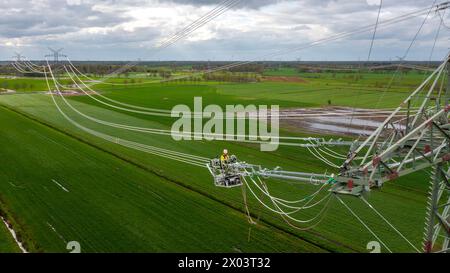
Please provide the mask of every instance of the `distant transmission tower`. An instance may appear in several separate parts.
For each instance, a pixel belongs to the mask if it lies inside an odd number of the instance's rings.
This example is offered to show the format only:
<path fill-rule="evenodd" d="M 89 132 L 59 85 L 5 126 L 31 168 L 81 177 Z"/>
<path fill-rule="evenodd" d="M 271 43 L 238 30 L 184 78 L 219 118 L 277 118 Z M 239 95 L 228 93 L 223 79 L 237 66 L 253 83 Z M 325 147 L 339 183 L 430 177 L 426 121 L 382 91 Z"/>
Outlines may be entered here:
<path fill-rule="evenodd" d="M 17 62 L 23 61 L 21 60 L 25 57 L 19 52 L 15 52 L 15 55 L 11 57 L 15 59 L 16 59 Z"/>
<path fill-rule="evenodd" d="M 53 53 L 51 54 L 45 55 L 45 57 L 53 57 L 53 60 L 55 64 L 59 63 L 59 57 L 67 57 L 66 55 L 59 53 L 64 49 L 62 48 L 61 48 L 57 50 L 54 49 L 50 47 L 47 48 Z"/>

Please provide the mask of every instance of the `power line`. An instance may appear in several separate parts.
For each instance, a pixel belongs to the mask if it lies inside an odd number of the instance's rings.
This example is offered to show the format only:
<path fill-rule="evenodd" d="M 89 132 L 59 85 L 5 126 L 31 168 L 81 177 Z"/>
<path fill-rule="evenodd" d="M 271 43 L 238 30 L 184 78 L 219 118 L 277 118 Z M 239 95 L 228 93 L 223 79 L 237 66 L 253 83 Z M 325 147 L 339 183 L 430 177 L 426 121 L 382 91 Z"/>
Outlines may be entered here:
<path fill-rule="evenodd" d="M 426 15 L 421 24 L 410 43 L 404 54 L 401 58 L 401 63 L 404 63 L 405 59 L 408 55 L 417 38 L 423 27 L 428 19 L 431 12 L 436 5 L 437 0 L 434 0 L 434 1 L 431 7 L 426 14 Z M 388 89 L 389 90 L 390 89 L 400 70 L 398 66 L 395 72 L 392 76 L 389 83 L 384 90 L 378 100 L 376 104 L 375 108 L 377 107 L 384 97 Z M 439 10 L 439 5 L 437 5 L 437 6 Z M 364 130 L 367 126 L 367 124 L 364 128 Z"/>
<path fill-rule="evenodd" d="M 388 221 L 385 217 L 368 202 L 365 198 L 361 196 L 360 199 L 368 206 L 381 218 L 398 234 L 412 247 L 417 251 L 415 252 L 420 252 L 403 234 Z"/>
<path fill-rule="evenodd" d="M 379 242 L 391 253 L 393 252 L 390 249 L 372 230 L 350 207 L 336 194 L 334 194 L 334 195 L 347 210 L 363 225 L 377 240 Z"/>
<path fill-rule="evenodd" d="M 47 85 L 54 103 L 61 115 L 72 124 L 78 128 L 90 134 L 111 142 L 130 148 L 163 157 L 173 160 L 204 168 L 206 168 L 205 161 L 200 161 L 194 158 L 197 156 L 173 151 L 153 146 L 146 145 L 112 136 L 87 128 L 76 122 L 65 114 L 58 104 L 55 99 L 48 80 L 47 73 L 44 74 L 46 81 Z M 55 83 L 57 78 L 55 78 L 51 69 L 50 65 L 48 65 L 49 73 Z M 65 100 L 64 97 L 59 90 L 58 86 L 56 85 L 57 94 Z"/>
<path fill-rule="evenodd" d="M 376 21 L 372 38 L 369 50 L 367 61 L 369 61 L 371 56 L 373 46 L 377 30 L 378 25 L 381 12 L 383 1 L 384 0 L 380 0 L 379 9 L 378 8 L 378 13 Z"/>
<path fill-rule="evenodd" d="M 156 47 L 159 49 L 164 49 L 170 46 L 181 39 L 185 38 L 188 35 L 225 12 L 237 5 L 241 0 L 225 0 L 214 9 L 192 23 Z"/>
<path fill-rule="evenodd" d="M 191 33 L 196 30 L 203 26 L 209 22 L 238 4 L 242 0 L 226 0 L 221 3 L 215 8 L 187 26 L 180 31 L 173 35 L 167 40 L 161 44 L 156 46 L 157 51 L 152 54 L 154 54 L 163 49 L 168 47 L 178 41 L 186 37 Z M 104 77 L 103 79 L 107 79 L 132 67 L 136 66 L 136 65 L 142 61 L 138 60 L 133 62 L 127 63 L 126 65 Z M 102 80 L 98 80 L 99 82 L 103 82 Z"/>
<path fill-rule="evenodd" d="M 374 32 L 373 33 L 371 42 L 368 54 L 367 63 L 370 59 L 371 53 L 372 51 L 376 33 L 379 21 L 382 5 L 382 0 L 380 0 L 380 3 L 377 16 L 376 21 L 374 28 Z M 352 126 L 353 122 L 355 106 L 353 108 L 353 109 L 350 121 L 349 130 L 350 132 L 350 127 Z M 360 75 L 360 68 L 358 71 L 358 78 Z M 360 93 L 358 90 L 357 97 L 359 97 Z M 355 100 L 355 105 L 357 100 Z"/>

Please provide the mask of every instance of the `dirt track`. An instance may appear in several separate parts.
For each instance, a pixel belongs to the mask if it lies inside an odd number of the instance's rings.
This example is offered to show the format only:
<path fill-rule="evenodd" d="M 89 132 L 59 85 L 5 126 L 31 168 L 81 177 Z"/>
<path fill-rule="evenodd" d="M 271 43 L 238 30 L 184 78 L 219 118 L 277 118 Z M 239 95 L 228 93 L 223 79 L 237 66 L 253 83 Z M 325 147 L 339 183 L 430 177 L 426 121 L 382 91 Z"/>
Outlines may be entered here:
<path fill-rule="evenodd" d="M 262 78 L 263 81 L 274 82 L 293 82 L 302 83 L 306 83 L 308 82 L 304 79 L 299 77 L 295 77 L 291 76 L 292 77 L 284 76 L 267 76 Z"/>
<path fill-rule="evenodd" d="M 66 91 L 61 91 L 61 94 L 64 96 L 86 96 L 87 94 L 91 95 L 95 95 L 95 93 L 90 91 L 81 92 L 73 90 L 64 90 Z M 48 92 L 44 93 L 48 95 L 54 94 L 52 95 L 59 95 L 59 93 L 55 91 L 51 92 L 46 91 Z"/>

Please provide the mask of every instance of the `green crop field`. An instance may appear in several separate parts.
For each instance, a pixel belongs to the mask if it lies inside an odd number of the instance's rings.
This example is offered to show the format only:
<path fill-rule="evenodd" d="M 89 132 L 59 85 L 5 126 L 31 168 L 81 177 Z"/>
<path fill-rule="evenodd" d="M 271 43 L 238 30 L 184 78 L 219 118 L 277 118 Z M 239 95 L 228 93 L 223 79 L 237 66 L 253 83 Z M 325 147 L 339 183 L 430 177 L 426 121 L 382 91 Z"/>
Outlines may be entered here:
<path fill-rule="evenodd" d="M 19 77 L 21 78 L 0 77 L 0 93 L 2 89 L 9 90 L 13 90 L 17 92 L 35 92 L 37 91 L 44 92 L 48 91 L 48 87 L 44 78 L 25 78 Z M 68 84 L 71 80 L 66 78 L 60 80 L 61 84 Z"/>
<path fill-rule="evenodd" d="M 0 117 L 2 125 L 7 127 L 6 133 L 1 135 L 2 151 L 0 178 L 1 206 L 11 220 L 30 251 L 65 252 L 66 242 L 74 240 L 80 242 L 84 252 L 95 252 L 200 251 L 228 252 L 239 251 L 322 251 L 322 249 L 264 224 L 252 227 L 250 242 L 248 238 L 248 226 L 244 215 L 226 205 L 211 199 L 189 188 L 178 185 L 163 175 L 156 173 L 109 152 L 101 150 L 49 127 L 2 107 Z M 10 168 L 12 163 L 18 168 Z"/>
<path fill-rule="evenodd" d="M 247 192 L 249 209 L 257 225 L 248 224 L 241 189 L 216 188 L 207 169 L 182 163 L 128 148 L 96 137 L 70 124 L 57 110 L 50 96 L 43 94 L 0 95 L 1 123 L 6 133 L 0 136 L 2 155 L 0 167 L 0 195 L 2 210 L 6 211 L 31 251 L 64 251 L 66 241 L 79 240 L 84 251 L 212 251 L 216 252 L 257 251 L 285 251 L 306 252 L 311 251 L 366 252 L 366 244 L 374 238 L 333 198 L 325 217 L 317 227 L 303 231 L 290 227 L 281 218 L 266 210 Z M 328 99 L 335 105 L 358 107 L 384 108 L 397 106 L 408 93 L 408 87 L 398 87 L 393 91 L 383 92 L 369 85 L 369 91 L 363 92 L 353 85 L 315 81 L 303 83 L 266 82 L 241 84 L 214 83 L 113 86 L 100 85 L 95 88 L 106 96 L 125 103 L 154 108 L 170 109 L 177 104 L 192 105 L 194 96 L 202 96 L 204 104 L 278 104 L 282 107 L 315 107 L 327 104 Z M 256 144 L 213 141 L 175 141 L 169 136 L 135 132 L 105 126 L 79 116 L 58 97 L 57 103 L 70 118 L 86 127 L 119 138 L 213 159 L 225 147 L 241 160 L 271 168 L 279 166 L 286 170 L 329 173 L 337 171 L 328 168 L 303 148 L 282 146 L 275 152 L 261 152 Z M 419 248 L 422 239 L 428 172 L 422 171 L 386 184 L 384 188 L 371 192 L 367 199 Z M 124 112 L 99 103 L 86 96 L 66 97 L 67 101 L 84 114 L 106 121 L 149 128 L 169 129 L 174 119 Z M 383 239 L 395 252 L 409 252 L 414 250 L 407 244 L 359 200 L 351 197 L 342 197 Z M 317 186 L 274 180 L 267 180 L 273 194 L 288 199 L 299 199 L 315 191 Z M 320 209 L 313 209 L 299 213 L 301 220 L 313 217 Z M 283 130 L 283 134 L 300 136 L 306 135 Z"/>

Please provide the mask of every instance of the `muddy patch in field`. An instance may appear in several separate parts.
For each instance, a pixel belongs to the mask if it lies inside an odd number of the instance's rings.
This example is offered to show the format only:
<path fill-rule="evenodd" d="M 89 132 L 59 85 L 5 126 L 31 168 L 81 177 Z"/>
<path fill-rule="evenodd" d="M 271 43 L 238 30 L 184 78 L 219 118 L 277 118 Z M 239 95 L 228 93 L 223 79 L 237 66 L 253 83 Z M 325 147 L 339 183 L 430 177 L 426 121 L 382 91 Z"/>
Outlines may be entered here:
<path fill-rule="evenodd" d="M 321 108 L 303 108 L 280 110 L 280 127 L 289 129 L 290 131 L 305 132 L 309 132 L 317 134 L 325 134 L 343 136 L 367 136 L 377 129 L 390 114 L 394 110 L 384 109 L 368 109 L 340 107 L 325 107 Z M 394 119 L 400 123 L 391 125 L 397 129 L 404 129 L 401 121 L 406 117 L 406 112 L 399 112 Z"/>

